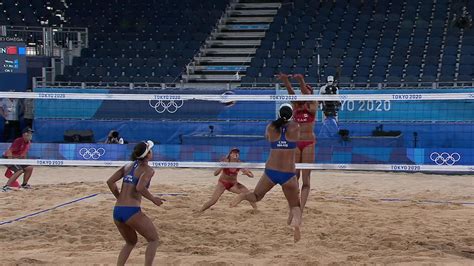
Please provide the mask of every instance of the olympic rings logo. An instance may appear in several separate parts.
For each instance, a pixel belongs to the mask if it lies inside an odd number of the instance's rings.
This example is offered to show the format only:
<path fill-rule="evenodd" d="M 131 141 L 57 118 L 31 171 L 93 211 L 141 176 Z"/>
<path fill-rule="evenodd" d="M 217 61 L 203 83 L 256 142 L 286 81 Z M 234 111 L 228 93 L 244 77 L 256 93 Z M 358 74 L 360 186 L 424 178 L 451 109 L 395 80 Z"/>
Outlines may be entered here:
<path fill-rule="evenodd" d="M 459 153 L 454 153 L 450 154 L 446 152 L 440 153 L 434 152 L 430 154 L 430 159 L 435 163 L 438 165 L 453 165 L 461 159 L 461 157 Z"/>
<path fill-rule="evenodd" d="M 105 149 L 103 148 L 97 148 L 99 149 L 93 148 L 86 148 L 84 147 L 79 150 L 79 155 L 83 157 L 82 158 L 87 160 L 91 159 L 96 160 L 103 156 L 105 153 Z"/>
<path fill-rule="evenodd" d="M 347 165 L 344 164 L 340 164 L 336 167 L 338 167 L 338 169 L 347 169 Z"/>
<path fill-rule="evenodd" d="M 149 104 L 151 108 L 155 109 L 156 112 L 161 114 L 162 113 L 167 112 L 171 114 L 171 113 L 175 113 L 177 110 L 183 106 L 184 102 L 183 100 L 149 100 Z"/>

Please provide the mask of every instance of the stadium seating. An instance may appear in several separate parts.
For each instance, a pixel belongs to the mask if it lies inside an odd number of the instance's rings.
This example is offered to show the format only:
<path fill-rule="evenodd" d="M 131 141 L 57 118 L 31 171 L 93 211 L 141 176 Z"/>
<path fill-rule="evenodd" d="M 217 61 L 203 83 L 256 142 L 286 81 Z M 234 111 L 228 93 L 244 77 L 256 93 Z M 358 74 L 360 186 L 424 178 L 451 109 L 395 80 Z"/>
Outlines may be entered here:
<path fill-rule="evenodd" d="M 474 76 L 474 28 L 461 30 L 453 26 L 451 20 L 464 1 L 440 0 L 436 1 L 422 0 L 403 1 L 381 0 L 349 0 L 345 1 L 299 0 L 292 1 L 284 0 L 282 6 L 271 24 L 242 81 L 247 82 L 263 81 L 272 83 L 274 74 L 280 72 L 303 73 L 317 81 L 317 73 L 321 73 L 321 80 L 325 76 L 340 73 L 342 82 L 377 82 L 412 81 L 416 82 L 451 81 L 472 81 Z M 80 58 L 75 58 L 72 66 L 67 66 L 63 75 L 56 78 L 61 81 L 144 82 L 172 82 L 179 78 L 185 67 L 192 59 L 217 23 L 229 2 L 217 0 L 205 1 L 135 0 L 111 1 L 73 0 L 65 2 L 58 0 L 43 1 L 37 0 L 3 0 L 0 4 L 0 23 L 8 25 L 59 26 L 87 27 L 89 31 L 89 48 L 83 50 Z M 469 13 L 474 14 L 474 1 L 467 1 Z"/>
<path fill-rule="evenodd" d="M 66 7 L 65 3 L 60 0 L 51 0 L 47 1 L 37 0 L 2 0 L 0 3 L 0 25 L 29 26 L 40 26 L 44 25 L 51 26 L 61 26 L 66 20 L 64 13 Z"/>
<path fill-rule="evenodd" d="M 374 0 L 362 1 L 358 0 L 344 1 L 311 1 L 295 0 L 283 5 L 270 28 L 268 33 L 251 64 L 245 82 L 253 82 L 265 78 L 271 78 L 273 74 L 280 72 L 302 72 L 308 76 L 316 77 L 319 69 L 322 76 L 335 75 L 338 70 L 343 82 L 427 82 L 457 80 L 472 81 L 474 76 L 473 68 L 474 60 L 474 29 L 461 31 L 450 23 L 454 9 L 452 1 L 445 0 L 435 1 L 422 0 L 406 1 Z M 472 14 L 474 10 L 474 4 L 470 3 L 468 8 Z M 264 65 L 257 64 L 263 60 L 272 63 Z M 319 67 L 317 57 L 319 53 L 320 59 Z"/>
<path fill-rule="evenodd" d="M 187 63 L 189 63 L 222 15 L 229 2 L 219 0 L 203 1 L 184 0 L 180 1 L 162 0 L 107 1 L 75 0 L 67 1 L 67 6 L 59 0 L 45 2 L 37 0 L 28 1 L 24 0 L 5 0 L 0 7 L 0 13 L 4 9 L 8 16 L 0 18 L 0 24 L 21 25 L 56 25 L 54 10 L 59 10 L 65 14 L 65 21 L 59 24 L 72 27 L 87 27 L 89 32 L 89 48 L 82 50 L 80 59 L 76 57 L 72 66 L 67 66 L 63 75 L 56 78 L 60 81 L 146 82 L 173 82 L 181 75 Z"/>
<path fill-rule="evenodd" d="M 74 0 L 71 4 L 66 13 L 70 19 L 69 25 L 74 26 L 88 27 L 90 33 L 89 48 L 82 51 L 81 59 L 75 62 L 60 80 L 86 81 L 123 82 L 175 82 L 198 50 L 221 16 L 228 2 L 224 1 L 194 1 L 190 0 L 178 1 L 86 1 Z"/>

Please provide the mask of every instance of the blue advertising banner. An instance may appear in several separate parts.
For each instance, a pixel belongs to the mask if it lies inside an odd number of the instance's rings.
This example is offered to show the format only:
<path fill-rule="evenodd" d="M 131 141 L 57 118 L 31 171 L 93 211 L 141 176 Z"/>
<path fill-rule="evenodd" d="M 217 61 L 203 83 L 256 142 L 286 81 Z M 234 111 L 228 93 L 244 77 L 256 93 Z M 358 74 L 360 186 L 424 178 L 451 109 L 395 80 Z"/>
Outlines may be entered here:
<path fill-rule="evenodd" d="M 330 145 L 316 146 L 316 163 L 351 164 L 397 164 L 420 165 L 474 165 L 474 150 L 462 148 L 432 148 L 428 149 L 422 148 L 409 148 L 401 147 L 398 139 L 394 138 L 388 142 L 382 139 L 374 139 L 370 140 L 372 146 L 367 146 L 367 140 L 354 141 L 348 142 L 336 141 Z M 62 160 L 113 161 L 125 161 L 129 159 L 135 144 L 78 144 L 40 143 L 33 143 L 28 154 L 28 158 L 35 159 Z M 153 148 L 154 160 L 161 161 L 184 161 L 207 162 L 218 162 L 221 158 L 225 157 L 232 146 L 228 145 L 216 145 L 168 144 L 166 145 L 157 145 Z M 239 146 L 242 161 L 262 163 L 268 158 L 269 148 L 267 144 L 266 146 Z M 11 143 L 0 143 L 0 149 L 4 151 L 9 147 Z"/>
<path fill-rule="evenodd" d="M 42 118 L 111 119 L 177 120 L 223 120 L 228 121 L 251 120 L 270 120 L 275 118 L 275 106 L 279 102 L 248 102 L 242 101 L 223 103 L 216 101 L 188 100 L 189 101 L 177 100 L 125 101 L 77 100 L 39 100 L 35 101 L 36 118 Z M 347 100 L 341 102 L 339 114 L 339 121 L 343 122 L 356 121 L 364 121 L 368 122 L 379 121 L 422 121 L 426 122 L 455 121 L 474 121 L 474 100 L 420 101 L 397 101 L 367 100 L 357 101 Z M 418 90 L 414 89 L 386 90 L 341 90 L 341 94 L 371 94 L 436 93 L 440 90 Z M 166 93 L 173 94 L 208 94 L 219 95 L 225 93 L 225 90 L 181 90 L 177 89 Z M 269 95 L 277 94 L 276 90 L 236 90 L 230 93 L 240 94 Z M 85 90 L 77 89 L 64 89 L 38 88 L 36 92 L 79 92 Z M 95 89 L 87 89 L 88 93 L 134 93 L 134 91 Z M 474 92 L 474 89 L 455 89 L 451 90 L 443 90 L 443 93 L 456 92 Z M 286 94 L 286 91 L 279 90 L 278 94 Z M 158 93 L 154 91 L 145 93 Z M 321 118 L 321 110 L 318 114 Z"/>

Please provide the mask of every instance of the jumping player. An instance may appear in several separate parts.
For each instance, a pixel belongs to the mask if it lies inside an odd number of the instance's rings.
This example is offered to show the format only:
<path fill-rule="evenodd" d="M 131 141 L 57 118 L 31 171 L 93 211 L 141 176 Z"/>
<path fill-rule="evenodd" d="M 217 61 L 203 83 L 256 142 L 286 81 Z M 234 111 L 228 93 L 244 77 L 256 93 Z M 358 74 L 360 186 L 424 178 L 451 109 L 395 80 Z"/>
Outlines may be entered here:
<path fill-rule="evenodd" d="M 299 125 L 291 119 L 293 112 L 292 108 L 290 104 L 283 104 L 279 110 L 279 118 L 268 125 L 266 129 L 266 138 L 271 144 L 271 148 L 269 157 L 265 165 L 265 170 L 263 175 L 260 179 L 253 192 L 240 194 L 231 202 L 231 207 L 238 205 L 242 200 L 246 200 L 250 202 L 256 202 L 261 200 L 269 190 L 270 191 L 276 184 L 280 184 L 290 207 L 289 223 L 294 229 L 294 241 L 296 242 L 300 240 L 301 211 L 300 204 L 298 182 L 295 173 L 296 168 L 295 164 L 296 142 L 299 138 Z"/>

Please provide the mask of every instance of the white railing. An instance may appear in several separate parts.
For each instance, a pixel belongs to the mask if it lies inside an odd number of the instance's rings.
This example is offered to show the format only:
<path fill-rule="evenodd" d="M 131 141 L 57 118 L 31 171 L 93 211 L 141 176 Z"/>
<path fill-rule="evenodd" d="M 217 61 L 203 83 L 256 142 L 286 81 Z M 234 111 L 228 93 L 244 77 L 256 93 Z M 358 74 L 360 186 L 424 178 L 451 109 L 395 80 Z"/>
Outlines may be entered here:
<path fill-rule="evenodd" d="M 209 83 L 171 83 L 149 82 L 99 82 L 74 82 L 66 81 L 62 82 L 56 81 L 52 81 L 48 78 L 44 79 L 39 77 L 34 80 L 34 88 L 40 87 L 57 88 L 57 87 L 64 88 L 113 88 L 142 89 L 186 88 L 222 88 L 233 89 L 237 88 L 246 89 L 283 89 L 282 84 L 270 82 L 268 83 Z M 374 90 L 381 89 L 411 89 L 435 89 L 458 88 L 474 88 L 474 81 L 453 81 L 451 82 L 398 82 L 376 83 L 341 83 L 337 84 L 340 88 L 347 89 L 370 89 Z M 323 83 L 307 83 L 314 88 L 318 88 L 325 84 Z M 292 84 L 296 87 L 300 86 L 297 84 Z"/>

